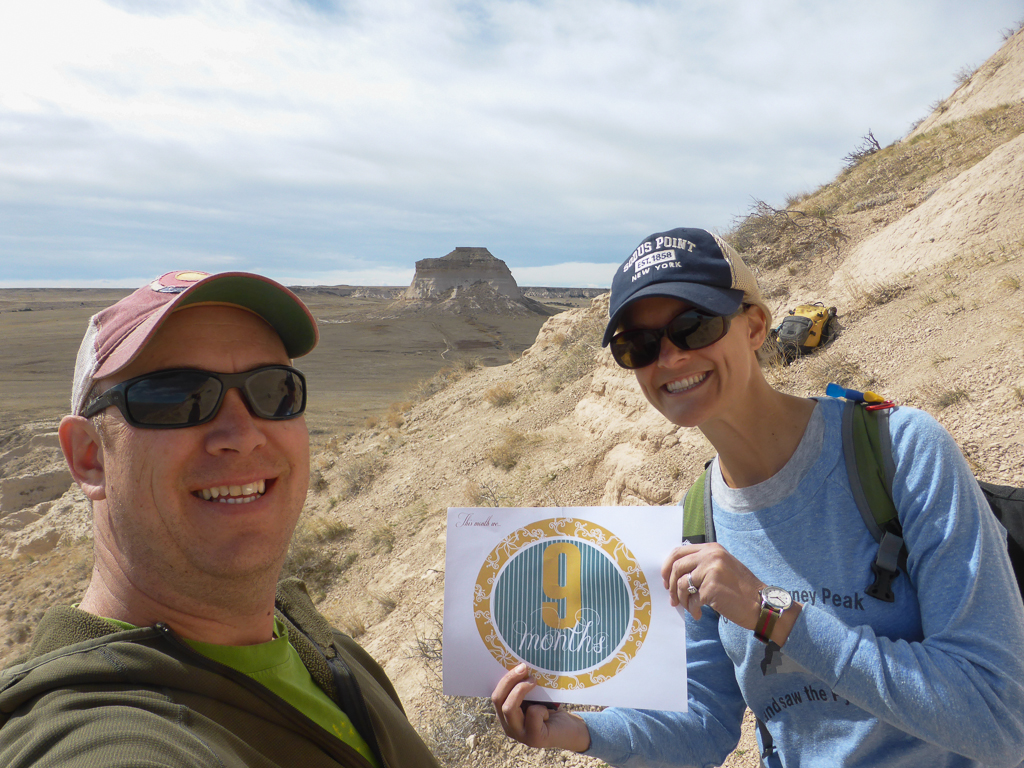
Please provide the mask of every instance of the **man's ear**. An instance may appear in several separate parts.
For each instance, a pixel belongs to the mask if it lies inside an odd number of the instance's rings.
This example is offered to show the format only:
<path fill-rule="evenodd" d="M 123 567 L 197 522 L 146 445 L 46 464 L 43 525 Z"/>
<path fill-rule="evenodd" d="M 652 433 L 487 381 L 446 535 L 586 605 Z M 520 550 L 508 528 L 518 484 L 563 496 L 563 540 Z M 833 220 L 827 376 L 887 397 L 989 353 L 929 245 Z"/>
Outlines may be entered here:
<path fill-rule="evenodd" d="M 88 498 L 93 501 L 105 500 L 105 481 L 103 448 L 98 431 L 88 419 L 80 416 L 65 416 L 60 422 L 58 434 L 61 447 L 73 478 Z"/>

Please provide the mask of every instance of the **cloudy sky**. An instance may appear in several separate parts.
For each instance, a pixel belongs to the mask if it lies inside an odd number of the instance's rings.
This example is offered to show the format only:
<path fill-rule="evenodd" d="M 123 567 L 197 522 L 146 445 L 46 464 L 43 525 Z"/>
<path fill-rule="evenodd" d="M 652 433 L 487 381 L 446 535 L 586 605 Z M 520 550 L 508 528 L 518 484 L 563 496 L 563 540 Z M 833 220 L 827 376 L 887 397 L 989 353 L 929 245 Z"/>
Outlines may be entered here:
<path fill-rule="evenodd" d="M 521 285 L 608 285 L 612 269 L 649 233 L 687 224 L 726 231 L 756 198 L 779 205 L 832 179 L 869 129 L 884 146 L 898 139 L 956 87 L 956 75 L 983 64 L 1024 17 L 1020 0 L 825 0 L 37 0 L 0 7 L 0 286 L 136 286 L 170 269 L 254 270 L 291 284 L 408 284 L 417 259 L 441 257 L 457 246 L 484 246 L 508 264 Z"/>

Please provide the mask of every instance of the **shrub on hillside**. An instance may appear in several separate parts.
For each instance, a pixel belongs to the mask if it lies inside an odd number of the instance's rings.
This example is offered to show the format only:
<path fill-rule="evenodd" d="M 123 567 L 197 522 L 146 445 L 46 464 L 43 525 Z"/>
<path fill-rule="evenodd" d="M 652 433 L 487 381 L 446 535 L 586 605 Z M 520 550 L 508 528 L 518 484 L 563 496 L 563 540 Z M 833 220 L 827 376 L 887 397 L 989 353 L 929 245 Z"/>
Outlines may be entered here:
<path fill-rule="evenodd" d="M 843 160 L 847 168 L 851 168 L 857 165 L 866 158 L 882 150 L 882 148 L 878 141 L 873 135 L 870 129 L 867 134 L 862 138 L 861 143 L 857 148 L 845 156 Z"/>
<path fill-rule="evenodd" d="M 778 209 L 761 200 L 755 199 L 750 212 L 736 222 L 732 231 L 726 235 L 726 240 L 744 255 L 749 264 L 770 268 L 775 268 L 792 260 L 806 256 L 833 259 L 839 256 L 841 245 L 847 240 L 847 236 L 838 225 L 831 210 L 821 205 L 811 206 L 806 210 L 793 208 Z"/>
<path fill-rule="evenodd" d="M 315 600 L 320 599 L 336 578 L 351 566 L 359 556 L 354 551 L 343 555 L 328 543 L 348 536 L 351 530 L 342 523 L 344 530 L 336 525 L 325 521 L 310 521 L 303 516 L 296 528 L 282 570 L 282 577 L 294 576 L 303 580 Z"/>
<path fill-rule="evenodd" d="M 500 382 L 485 390 L 483 397 L 486 402 L 496 407 L 503 407 L 514 402 L 517 396 L 517 390 L 514 384 L 510 382 Z"/>
<path fill-rule="evenodd" d="M 487 451 L 485 455 L 492 465 L 507 471 L 515 467 L 531 442 L 527 436 L 515 430 L 508 428 L 502 428 L 503 439 Z"/>
<path fill-rule="evenodd" d="M 383 470 L 386 464 L 381 457 L 365 454 L 339 463 L 339 475 L 342 487 L 342 495 L 346 497 L 356 496 L 371 485 L 373 481 Z"/>

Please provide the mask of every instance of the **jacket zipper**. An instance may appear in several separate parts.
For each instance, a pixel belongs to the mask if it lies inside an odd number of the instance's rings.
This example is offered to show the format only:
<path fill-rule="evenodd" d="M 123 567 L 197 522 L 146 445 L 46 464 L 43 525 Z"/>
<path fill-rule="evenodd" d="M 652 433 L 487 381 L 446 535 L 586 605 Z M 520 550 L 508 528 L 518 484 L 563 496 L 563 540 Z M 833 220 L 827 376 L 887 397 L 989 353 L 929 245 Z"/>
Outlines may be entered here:
<path fill-rule="evenodd" d="M 372 768 L 372 764 L 347 743 L 335 737 L 291 704 L 261 684 L 241 672 L 208 658 L 191 647 L 180 638 L 165 623 L 159 622 L 153 626 L 166 641 L 201 666 L 229 679 L 245 688 L 267 702 L 282 709 L 290 718 L 305 729 L 307 735 L 332 758 L 338 759 L 338 752 L 352 764 L 367 768 Z M 382 768 L 390 768 L 386 760 L 380 755 Z"/>

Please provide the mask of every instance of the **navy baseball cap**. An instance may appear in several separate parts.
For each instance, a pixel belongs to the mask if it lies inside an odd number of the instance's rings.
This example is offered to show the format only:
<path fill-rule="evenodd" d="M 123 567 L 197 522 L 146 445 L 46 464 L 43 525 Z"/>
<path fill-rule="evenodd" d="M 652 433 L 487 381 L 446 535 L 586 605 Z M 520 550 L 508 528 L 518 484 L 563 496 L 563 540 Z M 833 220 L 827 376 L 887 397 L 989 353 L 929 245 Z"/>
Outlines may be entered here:
<path fill-rule="evenodd" d="M 645 297 L 666 297 L 681 300 L 700 310 L 713 315 L 732 315 L 744 304 L 756 304 L 766 315 L 766 328 L 771 326 L 771 313 L 765 305 L 755 278 L 738 253 L 722 239 L 703 229 L 693 228 L 678 228 L 665 232 L 652 234 L 642 242 L 616 272 L 612 282 L 609 310 L 610 318 L 601 344 L 606 347 L 617 330 L 623 313 L 634 302 Z"/>

